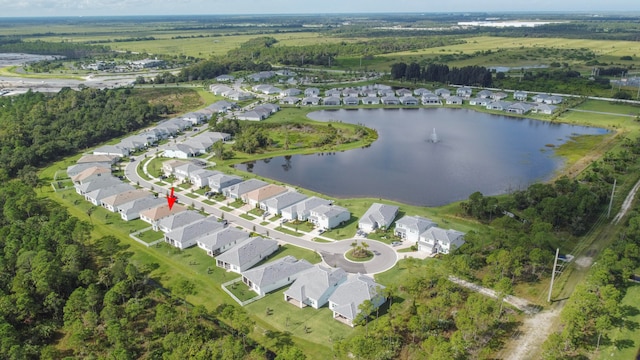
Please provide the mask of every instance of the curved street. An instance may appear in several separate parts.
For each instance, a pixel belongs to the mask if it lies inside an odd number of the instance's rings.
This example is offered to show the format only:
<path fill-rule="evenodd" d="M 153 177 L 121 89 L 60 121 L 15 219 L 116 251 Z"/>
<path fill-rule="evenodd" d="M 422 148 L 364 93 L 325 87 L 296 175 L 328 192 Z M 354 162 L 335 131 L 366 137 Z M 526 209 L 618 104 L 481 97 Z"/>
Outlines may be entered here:
<path fill-rule="evenodd" d="M 204 203 L 204 196 L 195 199 L 187 198 L 196 208 L 203 209 L 207 213 L 220 218 L 224 212 L 224 219 L 234 226 L 239 226 L 251 232 L 255 227 L 255 232 L 288 244 L 315 251 L 321 255 L 325 264 L 331 267 L 339 267 L 350 273 L 373 274 L 383 272 L 393 267 L 398 259 L 396 251 L 388 245 L 375 240 L 366 240 L 370 250 L 375 253 L 372 260 L 365 262 L 353 262 L 344 258 L 344 253 L 350 249 L 353 241 L 363 239 L 349 239 L 327 243 L 322 243 L 311 241 L 316 236 L 307 234 L 302 237 L 293 236 L 274 230 L 279 224 L 273 223 L 262 225 L 260 219 L 251 221 L 238 216 L 244 212 L 237 210 L 230 212 L 225 212 L 218 207 L 224 205 L 219 203 L 215 206 Z M 170 191 L 170 186 L 162 186 L 144 179 L 137 173 L 137 169 L 142 161 L 153 151 L 162 151 L 166 145 L 162 145 L 156 148 L 152 148 L 143 155 L 135 156 L 134 160 L 127 164 L 124 171 L 125 177 L 131 182 L 151 191 L 151 187 L 160 194 L 159 187 L 167 193 Z M 177 194 L 181 202 L 185 202 L 185 195 Z M 188 136 L 184 135 L 179 138 Z"/>

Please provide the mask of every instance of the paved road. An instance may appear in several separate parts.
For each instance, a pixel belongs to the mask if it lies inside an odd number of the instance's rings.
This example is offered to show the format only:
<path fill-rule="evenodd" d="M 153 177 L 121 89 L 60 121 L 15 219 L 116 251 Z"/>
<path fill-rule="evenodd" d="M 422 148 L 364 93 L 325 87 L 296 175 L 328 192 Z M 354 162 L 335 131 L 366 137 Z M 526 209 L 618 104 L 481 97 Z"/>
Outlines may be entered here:
<path fill-rule="evenodd" d="M 373 240 L 366 240 L 370 250 L 374 252 L 374 258 L 368 262 L 358 263 L 347 260 L 343 254 L 350 249 L 354 239 L 343 240 L 330 243 L 321 243 L 279 232 L 273 228 L 279 225 L 273 222 L 265 226 L 260 224 L 261 220 L 250 221 L 230 212 L 224 212 L 224 219 L 234 226 L 239 226 L 252 231 L 255 227 L 255 232 L 271 237 L 281 242 L 318 252 L 328 266 L 342 267 L 345 271 L 352 273 L 373 274 L 385 271 L 394 266 L 397 261 L 397 253 L 389 246 L 381 242 Z M 126 165 L 124 173 L 127 179 L 149 190 L 153 187 L 156 192 L 162 193 L 170 190 L 170 186 L 160 186 L 139 176 L 136 170 L 145 156 L 136 156 L 135 160 Z M 196 209 L 203 208 L 205 212 L 220 218 L 223 212 L 219 207 L 206 204 L 200 199 L 193 199 L 177 193 L 179 201 L 188 205 L 193 204 Z M 166 144 L 156 148 L 152 148 L 147 154 L 164 149 Z"/>

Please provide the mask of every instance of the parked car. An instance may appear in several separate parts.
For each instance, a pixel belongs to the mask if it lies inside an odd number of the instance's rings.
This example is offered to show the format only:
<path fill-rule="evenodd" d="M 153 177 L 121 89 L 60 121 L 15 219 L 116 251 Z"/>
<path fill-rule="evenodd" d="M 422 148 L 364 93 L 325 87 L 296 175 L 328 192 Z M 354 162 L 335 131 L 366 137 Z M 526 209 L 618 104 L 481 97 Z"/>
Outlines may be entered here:
<path fill-rule="evenodd" d="M 402 242 L 398 241 L 394 241 L 390 244 L 395 247 L 396 246 L 398 246 L 402 244 Z"/>

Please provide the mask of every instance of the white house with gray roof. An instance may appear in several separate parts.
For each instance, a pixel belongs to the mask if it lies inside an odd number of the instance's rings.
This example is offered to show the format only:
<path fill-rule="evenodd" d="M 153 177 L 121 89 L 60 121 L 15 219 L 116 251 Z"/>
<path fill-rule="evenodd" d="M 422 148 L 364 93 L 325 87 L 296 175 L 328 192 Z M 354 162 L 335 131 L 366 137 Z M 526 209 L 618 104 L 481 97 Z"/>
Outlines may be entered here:
<path fill-rule="evenodd" d="M 102 188 L 114 186 L 122 183 L 119 179 L 113 176 L 109 173 L 103 173 L 89 179 L 85 179 L 82 183 L 74 185 L 77 193 L 84 196 L 86 194 Z"/>
<path fill-rule="evenodd" d="M 260 188 L 269 185 L 265 182 L 257 179 L 250 179 L 233 185 L 223 189 L 223 194 L 227 197 L 235 199 L 239 199 L 245 194 L 249 192 Z"/>
<path fill-rule="evenodd" d="M 174 174 L 176 178 L 177 179 L 182 182 L 189 179 L 192 173 L 198 170 L 202 169 L 202 167 L 195 165 L 191 163 L 188 163 L 181 165 L 174 168 Z"/>
<path fill-rule="evenodd" d="M 420 235 L 418 243 L 418 251 L 425 251 L 431 253 L 438 253 L 447 254 L 463 245 L 465 243 L 463 237 L 464 237 L 464 233 L 451 229 L 447 230 L 437 227 L 431 227 Z"/>
<path fill-rule="evenodd" d="M 93 150 L 93 155 L 112 155 L 122 157 L 128 156 L 130 153 L 129 149 L 116 145 L 104 145 Z"/>
<path fill-rule="evenodd" d="M 456 90 L 456 95 L 460 97 L 467 98 L 469 98 L 472 94 L 472 89 L 468 87 L 461 87 Z"/>
<path fill-rule="evenodd" d="M 307 97 L 318 97 L 320 94 L 320 90 L 317 88 L 312 87 L 304 90 L 304 96 Z"/>
<path fill-rule="evenodd" d="M 145 197 L 134 200 L 128 203 L 122 205 L 118 207 L 118 211 L 122 219 L 126 221 L 130 221 L 139 218 L 142 211 L 166 204 L 166 199 L 162 198 L 150 197 Z"/>
<path fill-rule="evenodd" d="M 273 253 L 278 250 L 279 245 L 276 240 L 259 237 L 253 237 L 236 245 L 227 251 L 221 254 L 216 257 L 216 264 L 217 266 L 232 272 L 241 273 L 247 270 Z"/>
<path fill-rule="evenodd" d="M 376 96 L 366 96 L 361 99 L 363 105 L 378 105 L 380 102 L 380 98 L 379 98 Z"/>
<path fill-rule="evenodd" d="M 170 158 L 186 159 L 197 156 L 199 154 L 197 150 L 191 146 L 187 144 L 179 143 L 181 144 L 173 144 L 166 147 L 163 152 L 163 157 Z"/>
<path fill-rule="evenodd" d="M 430 219 L 418 216 L 404 216 L 396 222 L 395 227 L 394 234 L 405 240 L 413 242 L 417 242 L 423 232 L 432 227 L 437 226 L 437 224 Z"/>
<path fill-rule="evenodd" d="M 410 106 L 417 105 L 419 104 L 419 103 L 418 99 L 410 95 L 406 95 L 401 97 L 400 98 L 399 100 L 402 105 Z"/>
<path fill-rule="evenodd" d="M 101 206 L 102 199 L 124 192 L 130 191 L 135 189 L 131 184 L 121 183 L 111 186 L 95 190 L 91 192 L 85 194 L 85 199 L 91 203 L 96 206 Z"/>
<path fill-rule="evenodd" d="M 105 198 L 101 200 L 101 206 L 108 210 L 112 212 L 119 212 L 119 206 L 120 206 L 136 199 L 147 197 L 151 197 L 154 196 L 147 191 L 142 189 L 136 189 L 134 190 L 126 191 Z"/>
<path fill-rule="evenodd" d="M 385 287 L 375 282 L 371 277 L 358 274 L 356 275 L 350 275 L 346 282 L 342 283 L 329 298 L 329 307 L 333 312 L 334 319 L 338 320 L 350 326 L 355 327 L 354 321 L 360 312 L 359 306 L 368 299 L 372 304 L 374 309 L 379 307 L 387 301 L 382 292 Z"/>
<path fill-rule="evenodd" d="M 345 208 L 334 205 L 321 205 L 310 210 L 309 216 L 307 220 L 317 226 L 324 229 L 332 229 L 349 220 L 352 214 Z"/>
<path fill-rule="evenodd" d="M 366 232 L 371 232 L 379 228 L 389 228 L 397 215 L 399 208 L 398 206 L 389 205 L 377 203 L 373 203 L 364 215 L 360 219 L 358 223 L 358 228 Z"/>
<path fill-rule="evenodd" d="M 260 208 L 274 215 L 280 215 L 282 210 L 287 207 L 291 206 L 308 198 L 307 196 L 294 191 L 290 191 L 268 199 L 264 201 L 259 204 Z"/>
<path fill-rule="evenodd" d="M 176 229 L 187 225 L 191 223 L 205 219 L 205 217 L 199 213 L 191 210 L 186 211 L 177 213 L 164 218 L 159 220 L 158 225 L 159 230 L 165 233 L 171 232 Z"/>
<path fill-rule="evenodd" d="M 213 175 L 208 178 L 208 185 L 213 192 L 222 193 L 224 188 L 226 188 L 243 181 L 243 178 L 239 176 L 225 174 L 220 172 L 219 174 Z"/>
<path fill-rule="evenodd" d="M 301 259 L 299 260 L 292 256 L 287 256 L 282 258 L 265 264 L 242 273 L 242 281 L 253 291 L 259 295 L 263 296 L 270 292 L 292 283 L 295 281 L 300 273 L 313 267 L 307 260 Z"/>
<path fill-rule="evenodd" d="M 216 175 L 221 174 L 219 171 L 215 171 L 206 169 L 201 169 L 195 171 L 191 173 L 189 178 L 192 184 L 199 188 L 202 188 L 209 185 L 209 178 Z"/>
<path fill-rule="evenodd" d="M 197 239 L 197 246 L 206 251 L 208 255 L 214 257 L 228 250 L 232 247 L 248 239 L 249 239 L 249 233 L 234 227 L 226 227 L 213 233 Z"/>
<path fill-rule="evenodd" d="M 445 98 L 450 96 L 451 94 L 450 90 L 443 88 L 439 88 L 434 91 L 435 95 Z"/>
<path fill-rule="evenodd" d="M 347 279 L 347 274 L 342 268 L 331 268 L 320 265 L 316 265 L 300 274 L 290 287 L 284 293 L 284 300 L 302 308 L 306 306 L 310 306 L 317 309 L 325 305 L 337 287 Z"/>
<path fill-rule="evenodd" d="M 223 229 L 225 225 L 213 217 L 207 217 L 207 218 L 197 221 L 176 229 L 170 232 L 164 234 L 165 241 L 171 245 L 180 249 L 185 249 L 190 247 L 196 245 L 198 239 L 209 235 Z"/>
<path fill-rule="evenodd" d="M 450 96 L 446 98 L 445 103 L 448 105 L 461 105 L 463 104 L 463 100 L 461 97 L 457 96 Z"/>
<path fill-rule="evenodd" d="M 330 205 L 332 201 L 316 197 L 311 197 L 292 205 L 285 208 L 281 210 L 281 214 L 284 219 L 289 220 L 295 220 L 306 221 L 310 215 L 310 210 L 323 205 Z"/>
<path fill-rule="evenodd" d="M 421 101 L 423 105 L 442 105 L 442 102 L 438 96 L 434 94 L 425 94 L 421 96 Z"/>

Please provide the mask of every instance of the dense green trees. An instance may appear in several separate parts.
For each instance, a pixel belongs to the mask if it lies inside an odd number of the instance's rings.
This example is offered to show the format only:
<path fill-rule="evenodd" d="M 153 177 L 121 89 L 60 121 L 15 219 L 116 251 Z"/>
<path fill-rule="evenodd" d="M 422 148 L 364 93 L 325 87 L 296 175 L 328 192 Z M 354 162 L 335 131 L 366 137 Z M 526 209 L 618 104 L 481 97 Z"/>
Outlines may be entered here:
<path fill-rule="evenodd" d="M 145 101 L 126 90 L 109 90 L 87 89 L 77 92 L 67 88 L 50 97 L 41 93 L 30 92 L 16 97 L 0 97 L 0 167 L 10 175 L 14 175 L 26 165 L 39 166 L 60 158 L 138 129 L 149 124 L 158 117 L 156 110 Z"/>
<path fill-rule="evenodd" d="M 391 70 L 391 78 L 412 81 L 435 82 L 488 87 L 492 85 L 492 75 L 490 71 L 484 67 L 476 66 L 467 66 L 460 68 L 450 68 L 446 65 L 442 64 L 430 64 L 422 68 L 416 63 L 406 64 L 401 62 L 392 65 Z"/>

